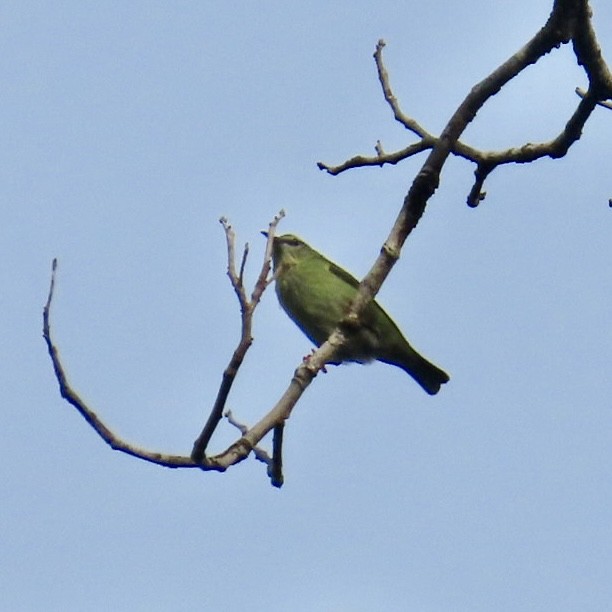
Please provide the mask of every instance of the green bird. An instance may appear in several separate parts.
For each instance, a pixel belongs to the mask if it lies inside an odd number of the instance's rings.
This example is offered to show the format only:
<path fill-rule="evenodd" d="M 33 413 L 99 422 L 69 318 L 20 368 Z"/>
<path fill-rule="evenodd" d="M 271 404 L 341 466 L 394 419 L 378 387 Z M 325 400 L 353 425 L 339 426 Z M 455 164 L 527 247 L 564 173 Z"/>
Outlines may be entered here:
<path fill-rule="evenodd" d="M 359 281 L 346 271 L 322 255 L 296 236 L 287 234 L 274 238 L 272 255 L 276 282 L 275 288 L 280 305 L 307 337 L 317 346 L 323 344 L 347 312 L 359 286 Z M 376 360 L 400 367 L 418 382 L 425 391 L 432 395 L 438 392 L 441 385 L 449 381 L 449 376 L 414 350 L 390 317 L 376 301 L 371 301 L 361 316 L 361 326 L 349 336 L 345 345 L 332 363 L 351 362 L 365 363 Z"/>

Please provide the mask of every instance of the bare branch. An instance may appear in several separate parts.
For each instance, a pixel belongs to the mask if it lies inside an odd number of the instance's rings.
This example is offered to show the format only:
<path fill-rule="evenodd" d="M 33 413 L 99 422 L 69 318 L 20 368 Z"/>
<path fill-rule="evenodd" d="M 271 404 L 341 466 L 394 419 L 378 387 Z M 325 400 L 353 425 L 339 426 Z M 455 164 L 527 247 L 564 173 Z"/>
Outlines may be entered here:
<path fill-rule="evenodd" d="M 224 228 L 226 235 L 228 258 L 228 274 L 240 302 L 242 324 L 240 341 L 232 356 L 229 364 L 223 374 L 222 381 L 213 407 L 202 431 L 194 443 L 191 458 L 197 463 L 205 464 L 205 454 L 208 444 L 222 417 L 225 404 L 237 373 L 253 340 L 251 332 L 253 312 L 267 285 L 267 279 L 271 265 L 271 247 L 267 244 L 262 268 L 250 301 L 247 298 L 242 280 L 244 263 L 248 252 L 245 247 L 241 268 L 240 276 L 236 276 L 234 259 L 235 247 L 235 235 L 227 219 L 223 217 L 219 220 Z M 282 209 L 270 224 L 270 230 L 269 234 L 273 237 L 276 226 L 284 216 Z"/>
<path fill-rule="evenodd" d="M 360 167 L 373 166 L 382 166 L 386 164 L 394 165 L 403 160 L 409 157 L 431 148 L 435 142 L 435 139 L 424 139 L 416 143 L 411 145 L 399 151 L 391 153 L 381 153 L 382 149 L 377 147 L 377 155 L 374 157 L 356 156 L 348 160 L 337 166 L 331 166 L 321 162 L 317 163 L 318 168 L 332 175 L 337 175 L 349 169 Z"/>
<path fill-rule="evenodd" d="M 76 408 L 94 429 L 111 447 L 141 459 L 170 467 L 198 467 L 204 470 L 223 471 L 245 459 L 251 452 L 268 466 L 268 474 L 273 485 L 282 486 L 282 442 L 285 423 L 303 392 L 343 345 L 355 326 L 359 325 L 361 313 L 376 294 L 400 255 L 403 244 L 418 223 L 430 198 L 438 187 L 442 168 L 451 154 L 463 157 L 476 165 L 475 181 L 468 198 L 470 205 L 475 206 L 486 197 L 482 188 L 487 177 L 497 166 L 507 163 L 528 163 L 544 156 L 555 158 L 565 155 L 573 143 L 579 139 L 585 123 L 597 105 L 610 108 L 612 93 L 612 77 L 603 59 L 590 21 L 588 0 L 556 0 L 546 25 L 522 48 L 473 88 L 455 111 L 438 137 L 433 136 L 417 122 L 402 111 L 389 83 L 389 77 L 382 59 L 383 41 L 379 41 L 374 56 L 383 94 L 397 121 L 420 138 L 418 142 L 394 153 L 386 153 L 380 141 L 375 144 L 376 157 L 357 156 L 335 167 L 319 163 L 319 168 L 334 175 L 354 167 L 392 164 L 429 149 L 427 158 L 411 185 L 391 231 L 371 269 L 361 282 L 358 292 L 347 314 L 325 343 L 297 368 L 286 390 L 272 409 L 251 428 L 240 424 L 226 411 L 227 420 L 241 431 L 241 437 L 224 451 L 214 456 L 206 456 L 207 446 L 220 420 L 236 374 L 252 341 L 251 333 L 253 312 L 270 281 L 272 246 L 276 226 L 285 213 L 281 211 L 270 224 L 263 265 L 249 301 L 243 284 L 248 248 L 244 249 L 238 274 L 235 265 L 235 235 L 226 218 L 220 220 L 225 230 L 228 256 L 228 275 L 239 301 L 242 315 L 241 339 L 224 373 L 215 403 L 202 432 L 194 444 L 191 458 L 153 453 L 128 444 L 112 433 L 70 387 L 50 334 L 49 316 L 55 283 L 56 262 L 54 261 L 49 296 L 43 312 L 43 333 L 63 397 Z M 576 109 L 556 138 L 544 143 L 523 145 L 496 152 L 481 151 L 460 142 L 459 138 L 484 104 L 524 69 L 557 47 L 571 41 L 580 66 L 584 66 L 589 82 L 588 91 L 578 90 L 581 99 Z M 258 447 L 259 442 L 274 429 L 272 458 Z"/>
<path fill-rule="evenodd" d="M 284 480 L 282 472 L 282 442 L 284 427 L 284 422 L 274 428 L 273 447 L 273 455 L 272 457 L 264 450 L 257 446 L 253 446 L 253 453 L 256 459 L 267 465 L 267 473 L 271 481 L 272 485 L 278 488 L 282 487 Z M 249 431 L 248 427 L 235 419 L 231 410 L 228 409 L 225 413 L 228 422 L 239 430 L 243 436 Z"/>
<path fill-rule="evenodd" d="M 491 169 L 503 161 L 493 158 L 493 163 L 481 152 L 461 144 L 458 139 L 480 108 L 508 82 L 523 70 L 563 42 L 574 18 L 574 13 L 563 11 L 565 4 L 557 2 L 547 23 L 527 44 L 473 88 L 453 115 L 431 148 L 430 154 L 412 183 L 392 230 L 382 248 L 379 256 L 371 269 L 361 282 L 359 291 L 346 317 L 323 345 L 305 362 L 298 367 L 288 388 L 273 409 L 226 451 L 210 459 L 220 466 L 226 467 L 245 458 L 252 449 L 269 431 L 288 418 L 300 396 L 318 373 L 344 343 L 351 328 L 359 322 L 359 315 L 376 294 L 397 259 L 407 237 L 416 226 L 425 209 L 427 202 L 438 186 L 440 172 L 448 156 L 452 153 L 468 157 L 480 164 L 473 196 L 474 201 L 482 199 L 481 185 Z M 592 109 L 592 99 L 580 105 L 562 133 L 553 143 L 559 149 L 550 151 L 556 156 L 564 148 L 573 142 Z M 541 154 L 533 145 L 524 145 L 523 152 L 524 157 Z M 381 164 L 380 150 L 375 163 Z"/>
<path fill-rule="evenodd" d="M 441 170 L 449 155 L 457 150 L 460 136 L 489 98 L 499 92 L 501 88 L 524 69 L 561 44 L 567 42 L 576 31 L 576 22 L 590 19 L 587 0 L 557 0 L 547 23 L 527 44 L 473 88 L 452 116 L 436 141 L 424 164 L 412 183 L 394 225 L 373 266 L 361 282 L 359 290 L 345 319 L 311 358 L 308 365 L 312 368 L 325 362 L 335 350 L 335 345 L 344 343 L 343 325 L 352 319 L 356 319 L 377 293 L 399 256 L 402 247 L 406 239 L 416 226 L 424 211 L 428 201 L 438 187 Z M 583 100 L 556 143 L 559 148 L 555 155 L 574 142 L 593 107 L 597 95 L 593 94 L 590 100 Z M 474 201 L 484 197 L 480 189 L 489 169 L 482 163 L 473 196 Z M 591 26 L 584 26 L 581 32 L 592 35 Z M 314 376 L 317 370 L 309 371 L 305 369 L 304 374 Z"/>
<path fill-rule="evenodd" d="M 601 101 L 597 101 L 597 105 L 608 109 L 612 109 L 612 101 L 608 100 L 604 101 L 600 100 Z M 575 93 L 582 98 L 586 97 L 587 92 L 583 89 L 579 87 L 575 88 Z"/>
<path fill-rule="evenodd" d="M 393 93 L 390 84 L 389 77 L 382 58 L 382 51 L 386 44 L 384 40 L 380 39 L 376 45 L 376 49 L 373 56 L 375 60 L 378 76 L 383 92 L 384 97 L 391 109 L 396 120 L 406 128 L 414 133 L 422 139 L 432 139 L 432 135 L 426 130 L 414 119 L 403 113 L 397 99 Z"/>
<path fill-rule="evenodd" d="M 52 273 L 48 297 L 43 312 L 43 334 L 59 386 L 61 396 L 76 409 L 106 443 L 113 449 L 152 463 L 171 468 L 193 468 L 199 466 L 188 457 L 172 455 L 150 451 L 140 448 L 125 441 L 113 433 L 85 403 L 71 387 L 60 359 L 59 351 L 52 341 L 50 327 L 50 314 L 52 302 L 54 296 L 57 266 L 57 259 L 54 259 L 52 265 Z"/>
<path fill-rule="evenodd" d="M 248 301 L 245 291 L 240 278 L 236 272 L 235 263 L 235 234 L 231 225 L 225 217 L 221 217 L 219 221 L 223 227 L 226 235 L 227 255 L 228 262 L 227 271 L 228 276 L 240 303 L 241 309 L 245 309 Z M 246 259 L 246 254 L 242 256 Z"/>
<path fill-rule="evenodd" d="M 253 453 L 257 460 L 261 461 L 268 466 L 269 469 L 272 464 L 272 459 L 266 451 L 257 446 L 253 446 Z M 232 425 L 240 431 L 242 435 L 246 434 L 248 431 L 248 427 L 235 419 L 231 410 L 228 409 L 224 415 L 230 424 Z"/>
<path fill-rule="evenodd" d="M 592 13 L 588 1 L 572 2 L 556 0 L 561 4 L 567 4 L 564 10 L 574 18 L 573 25 L 572 39 L 574 51 L 579 65 L 584 67 L 589 83 L 589 89 L 593 90 L 594 97 L 602 101 L 612 98 L 612 75 L 604 59 L 591 21 Z"/>
<path fill-rule="evenodd" d="M 236 274 L 234 259 L 234 232 L 226 219 L 220 219 L 225 231 L 228 255 L 228 274 L 241 306 L 242 316 L 242 334 L 240 342 L 225 371 L 216 400 L 208 420 L 200 436 L 194 445 L 193 453 L 199 458 L 186 457 L 146 450 L 125 441 L 110 429 L 70 386 L 58 350 L 51 337 L 50 313 L 56 285 L 57 260 L 53 259 L 52 272 L 48 297 L 43 310 L 43 335 L 59 386 L 61 396 L 77 409 L 94 430 L 111 448 L 149 462 L 172 468 L 197 468 L 207 471 L 224 471 L 230 466 L 244 459 L 252 450 L 258 459 L 268 465 L 268 470 L 272 483 L 276 486 L 282 486 L 282 472 L 279 472 L 279 465 L 255 444 L 251 444 L 249 437 L 244 440 L 240 440 L 218 457 L 205 457 L 206 446 L 220 419 L 218 413 L 222 411 L 236 374 L 252 341 L 251 330 L 253 311 L 268 283 L 267 277 L 270 271 L 271 246 L 276 226 L 284 216 L 284 210 L 280 212 L 269 225 L 269 237 L 263 264 L 251 302 L 247 299 L 241 280 L 244 265 L 241 265 L 241 275 Z M 238 427 L 241 431 L 248 433 L 246 428 Z M 237 422 L 228 418 L 235 427 Z M 242 264 L 247 256 L 243 255 Z M 274 423 L 268 430 L 273 429 Z"/>
<path fill-rule="evenodd" d="M 241 286 L 243 285 L 244 276 L 244 272 L 249 251 L 249 245 L 247 241 L 244 247 L 243 254 L 241 262 L 239 274 L 238 281 Z"/>
<path fill-rule="evenodd" d="M 272 253 L 273 241 L 277 225 L 284 217 L 286 212 L 282 208 L 269 225 L 267 233 L 267 239 L 263 265 L 251 296 L 251 302 L 255 305 L 259 302 L 264 291 L 270 283 L 269 275 L 272 265 Z"/>
<path fill-rule="evenodd" d="M 287 420 L 301 395 L 314 378 L 319 370 L 325 365 L 325 361 L 321 361 L 320 356 L 315 359 L 315 355 L 322 355 L 320 350 L 307 361 L 303 362 L 296 370 L 289 386 L 275 405 L 260 421 L 253 426 L 238 440 L 222 453 L 208 459 L 208 464 L 214 464 L 218 469 L 223 470 L 240 461 L 244 460 L 263 437 L 279 424 Z"/>
<path fill-rule="evenodd" d="M 285 423 L 284 421 L 275 426 L 273 432 L 273 454 L 272 463 L 269 469 L 268 474 L 273 485 L 279 488 L 284 484 L 284 478 L 282 468 L 282 448 Z"/>
<path fill-rule="evenodd" d="M 541 157 L 557 158 L 566 154 L 569 148 L 580 136 L 582 128 L 590 115 L 594 103 L 612 109 L 612 102 L 606 100 L 612 97 L 612 77 L 602 56 L 590 19 L 591 13 L 586 0 L 557 0 L 548 22 L 538 35 L 540 47 L 525 47 L 517 52 L 505 65 L 511 79 L 528 65 L 535 62 L 554 48 L 572 40 L 579 64 L 584 65 L 590 84 L 590 96 L 578 88 L 575 92 L 587 101 L 578 107 L 560 134 L 550 141 L 536 144 L 530 143 L 500 151 L 483 151 L 465 144 L 457 139 L 449 152 L 476 164 L 475 182 L 467 198 L 468 205 L 475 207 L 486 197 L 482 190 L 485 178 L 498 166 L 509 163 L 529 163 Z M 379 40 L 374 55 L 375 63 L 384 98 L 392 110 L 395 119 L 420 138 L 419 142 L 392 153 L 383 153 L 378 141 L 376 157 L 356 156 L 338 165 L 330 165 L 320 162 L 316 166 L 333 175 L 358 167 L 393 165 L 425 150 L 433 150 L 439 140 L 403 111 L 391 88 L 389 76 L 384 64 L 382 52 L 386 42 Z M 506 83 L 501 81 L 493 96 Z"/>

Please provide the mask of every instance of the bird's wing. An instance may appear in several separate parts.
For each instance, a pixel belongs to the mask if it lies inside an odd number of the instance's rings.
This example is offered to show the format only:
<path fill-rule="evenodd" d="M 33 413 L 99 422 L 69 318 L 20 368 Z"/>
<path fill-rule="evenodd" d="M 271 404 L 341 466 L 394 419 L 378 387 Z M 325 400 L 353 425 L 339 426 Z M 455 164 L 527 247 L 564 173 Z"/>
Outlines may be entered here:
<path fill-rule="evenodd" d="M 372 301 L 361 315 L 360 319 L 361 323 L 361 333 L 369 346 L 376 346 L 380 340 L 381 330 L 379 328 L 382 322 L 387 327 L 386 319 L 390 321 L 389 317 L 376 301 Z M 359 281 L 348 272 L 332 262 L 329 262 L 329 269 L 332 274 L 342 281 L 343 285 L 350 287 L 350 291 L 344 293 L 346 298 L 345 309 L 348 308 L 357 288 L 359 287 Z"/>
<path fill-rule="evenodd" d="M 348 272 L 337 265 L 330 261 L 328 264 L 329 269 L 333 274 L 344 282 L 350 285 L 352 288 L 357 289 L 359 285 L 359 281 Z"/>

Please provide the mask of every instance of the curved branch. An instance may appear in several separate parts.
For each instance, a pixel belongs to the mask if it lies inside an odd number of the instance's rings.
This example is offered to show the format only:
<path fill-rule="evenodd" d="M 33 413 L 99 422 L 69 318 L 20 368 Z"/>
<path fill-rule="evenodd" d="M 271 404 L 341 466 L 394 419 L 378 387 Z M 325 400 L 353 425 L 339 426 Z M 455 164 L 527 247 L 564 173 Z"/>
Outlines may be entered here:
<path fill-rule="evenodd" d="M 244 250 L 239 273 L 236 274 L 234 252 L 234 234 L 226 219 L 220 219 L 226 233 L 228 256 L 228 275 L 238 297 L 242 313 L 242 331 L 240 343 L 234 353 L 226 370 L 211 413 L 202 432 L 194 445 L 193 453 L 196 458 L 168 454 L 144 449 L 126 441 L 112 431 L 80 397 L 70 384 L 60 358 L 59 351 L 53 342 L 51 334 L 50 315 L 56 284 L 57 260 L 53 259 L 51 279 L 48 296 L 43 311 L 43 335 L 59 386 L 61 396 L 77 410 L 101 438 L 113 449 L 127 454 L 139 459 L 169 468 L 197 468 L 207 471 L 225 471 L 229 465 L 242 461 L 252 450 L 258 459 L 268 464 L 268 470 L 272 483 L 276 486 L 282 486 L 282 475 L 279 464 L 275 464 L 274 457 L 266 460 L 267 454 L 257 447 L 256 443 L 236 444 L 247 452 L 241 454 L 223 453 L 219 456 L 206 457 L 205 452 L 206 446 L 222 417 L 224 407 L 237 372 L 252 341 L 251 333 L 253 312 L 269 282 L 271 254 L 271 244 L 276 226 L 285 214 L 281 210 L 271 223 L 264 261 L 250 301 L 246 297 L 242 279 L 248 251 L 248 245 Z M 225 415 L 230 423 L 241 428 L 229 413 Z M 230 464 L 225 460 L 228 455 L 234 458 Z M 278 441 L 274 447 L 278 452 Z"/>
<path fill-rule="evenodd" d="M 76 409 L 106 443 L 113 449 L 143 460 L 166 467 L 175 468 L 194 468 L 199 466 L 188 457 L 179 456 L 150 451 L 141 448 L 127 442 L 112 432 L 100 419 L 94 411 L 90 409 L 71 387 L 59 356 L 59 351 L 52 341 L 50 327 L 50 311 L 54 294 L 57 266 L 57 259 L 53 259 L 50 287 L 47 300 L 43 310 L 43 334 L 59 386 L 61 396 Z"/>

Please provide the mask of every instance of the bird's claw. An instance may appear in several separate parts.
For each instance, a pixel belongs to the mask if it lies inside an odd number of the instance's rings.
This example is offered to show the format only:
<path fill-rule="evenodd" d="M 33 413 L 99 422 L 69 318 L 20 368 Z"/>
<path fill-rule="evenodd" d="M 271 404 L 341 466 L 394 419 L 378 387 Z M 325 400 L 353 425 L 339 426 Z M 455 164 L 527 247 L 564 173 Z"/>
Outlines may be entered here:
<path fill-rule="evenodd" d="M 311 348 L 311 353 L 304 356 L 303 359 L 303 363 L 308 363 L 316 351 L 317 350 L 313 348 L 312 350 Z M 326 374 L 327 372 L 325 365 L 323 365 L 320 370 L 321 371 Z"/>

